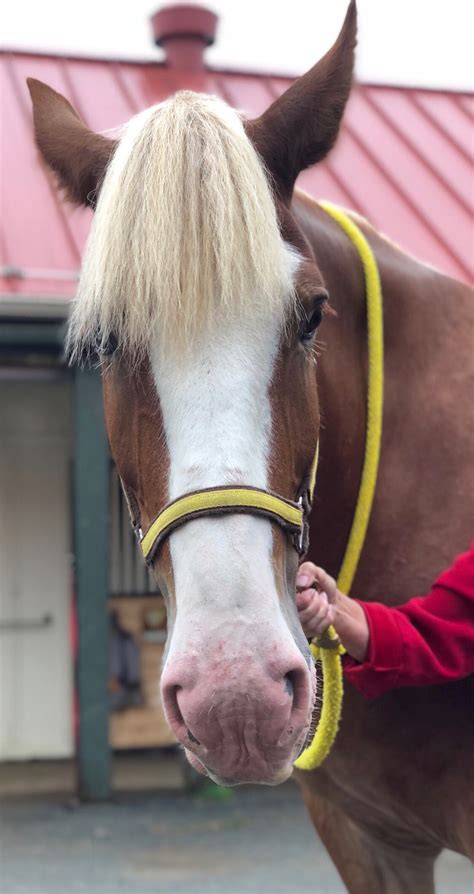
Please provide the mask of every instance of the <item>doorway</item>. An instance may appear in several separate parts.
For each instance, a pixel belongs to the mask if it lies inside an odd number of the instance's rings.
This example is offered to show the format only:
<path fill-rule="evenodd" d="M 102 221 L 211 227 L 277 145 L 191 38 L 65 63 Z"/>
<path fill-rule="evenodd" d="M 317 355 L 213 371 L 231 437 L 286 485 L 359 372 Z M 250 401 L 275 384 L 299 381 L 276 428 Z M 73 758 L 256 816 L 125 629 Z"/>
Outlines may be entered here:
<path fill-rule="evenodd" d="M 57 371 L 40 371 L 37 376 L 32 372 L 25 378 L 0 379 L 0 760 L 64 757 L 73 755 L 73 662 L 70 627 L 72 593 L 70 503 L 71 411 L 71 385 L 67 377 Z"/>

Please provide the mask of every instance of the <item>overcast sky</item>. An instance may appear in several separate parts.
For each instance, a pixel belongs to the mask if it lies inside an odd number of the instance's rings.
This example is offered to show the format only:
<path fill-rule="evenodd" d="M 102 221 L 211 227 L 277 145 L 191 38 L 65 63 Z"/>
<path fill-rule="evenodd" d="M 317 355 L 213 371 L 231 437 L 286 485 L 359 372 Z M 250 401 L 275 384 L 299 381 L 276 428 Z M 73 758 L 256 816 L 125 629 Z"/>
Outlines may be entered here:
<path fill-rule="evenodd" d="M 470 90 L 474 88 L 473 51 L 474 19 L 474 0 L 358 0 L 360 31 L 357 71 L 359 79 L 366 82 L 400 84 Z M 220 22 L 216 45 L 207 51 L 206 58 L 210 66 L 267 72 L 297 74 L 309 67 L 326 51 L 336 36 L 343 19 L 348 0 L 214 0 L 204 4 L 219 14 Z M 161 58 L 161 52 L 152 45 L 148 21 L 149 14 L 166 4 L 151 0 L 4 0 L 0 14 L 0 30 L 3 46 L 18 48 L 120 58 L 151 59 Z"/>

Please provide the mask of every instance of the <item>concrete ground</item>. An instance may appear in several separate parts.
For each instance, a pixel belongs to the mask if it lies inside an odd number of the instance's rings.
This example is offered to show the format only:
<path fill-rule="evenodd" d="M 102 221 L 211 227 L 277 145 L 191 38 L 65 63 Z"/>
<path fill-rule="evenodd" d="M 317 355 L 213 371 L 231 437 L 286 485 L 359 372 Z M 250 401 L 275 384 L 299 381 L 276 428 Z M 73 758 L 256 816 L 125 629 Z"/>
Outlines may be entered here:
<path fill-rule="evenodd" d="M 119 794 L 113 803 L 98 805 L 80 805 L 69 796 L 39 794 L 4 798 L 1 817 L 1 846 L 0 891 L 4 894 L 182 894 L 308 894 L 344 894 L 344 888 L 310 823 L 295 784 L 291 782 L 274 789 L 247 787 L 230 792 L 208 787 L 192 795 L 176 790 L 145 794 L 136 792 Z M 474 894 L 474 876 L 468 862 L 451 853 L 444 853 L 437 867 L 438 894 Z"/>

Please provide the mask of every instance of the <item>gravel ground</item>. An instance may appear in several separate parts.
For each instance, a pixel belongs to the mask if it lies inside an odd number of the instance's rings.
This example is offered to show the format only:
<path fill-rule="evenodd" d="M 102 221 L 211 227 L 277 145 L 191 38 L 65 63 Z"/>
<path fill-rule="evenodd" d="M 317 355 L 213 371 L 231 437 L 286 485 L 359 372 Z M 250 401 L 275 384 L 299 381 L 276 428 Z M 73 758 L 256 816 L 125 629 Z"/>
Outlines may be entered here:
<path fill-rule="evenodd" d="M 14 799 L 4 802 L 1 817 L 2 856 L 0 874 L 0 891 L 4 894 L 167 894 L 309 894 L 344 894 L 344 889 L 327 855 L 315 835 L 295 785 L 290 783 L 275 789 L 243 788 L 229 793 L 211 789 L 192 796 L 179 792 L 148 795 L 138 794 L 123 795 L 113 803 L 98 805 L 79 805 L 63 798 L 43 797 Z M 456 855 L 446 852 L 437 866 L 438 894 L 474 894 L 474 877 L 469 863 Z"/>

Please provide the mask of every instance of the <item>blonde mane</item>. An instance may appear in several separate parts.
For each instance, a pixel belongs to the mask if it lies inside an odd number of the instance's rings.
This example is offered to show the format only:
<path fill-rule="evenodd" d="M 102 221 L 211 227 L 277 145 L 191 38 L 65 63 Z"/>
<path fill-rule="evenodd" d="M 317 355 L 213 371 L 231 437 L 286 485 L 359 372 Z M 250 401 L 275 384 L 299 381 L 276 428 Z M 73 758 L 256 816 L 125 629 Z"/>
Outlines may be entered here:
<path fill-rule="evenodd" d="M 263 314 L 284 317 L 292 291 L 291 273 L 279 231 L 274 203 L 264 167 L 245 132 L 240 116 L 216 97 L 184 92 L 139 114 L 126 125 L 103 182 L 85 253 L 79 287 L 70 322 L 68 341 L 69 353 L 76 358 L 91 345 L 102 350 L 111 336 L 130 354 L 139 358 L 146 353 L 152 338 L 159 332 L 160 344 L 171 349 L 189 344 L 198 332 L 228 323 L 234 317 L 253 318 Z"/>

